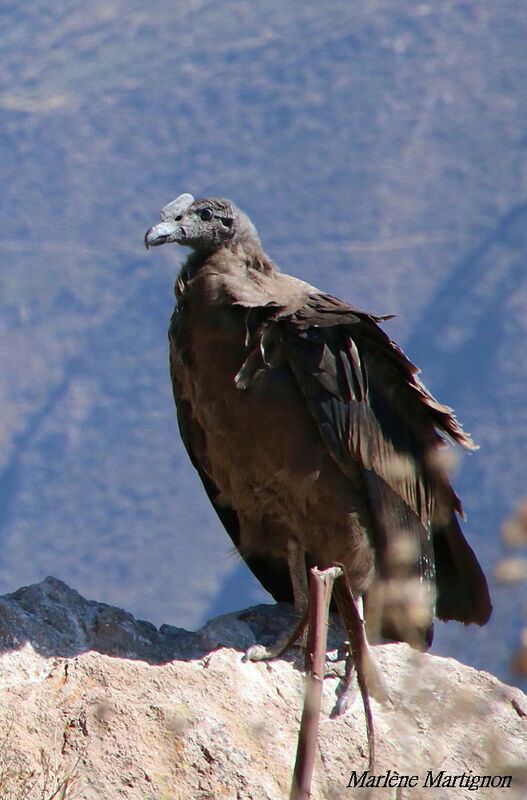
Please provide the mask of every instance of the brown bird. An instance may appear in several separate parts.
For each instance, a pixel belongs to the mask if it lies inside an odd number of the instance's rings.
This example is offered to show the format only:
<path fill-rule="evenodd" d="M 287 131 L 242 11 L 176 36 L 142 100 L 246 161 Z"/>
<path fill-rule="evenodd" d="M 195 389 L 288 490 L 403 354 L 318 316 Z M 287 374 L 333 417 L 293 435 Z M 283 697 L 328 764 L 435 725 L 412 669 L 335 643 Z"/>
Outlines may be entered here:
<path fill-rule="evenodd" d="M 177 300 L 169 331 L 171 374 L 181 436 L 213 506 L 243 559 L 276 601 L 293 601 L 301 611 L 306 607 L 308 568 L 342 565 L 355 598 L 364 597 L 370 638 L 388 637 L 425 648 L 432 640 L 432 617 L 484 625 L 492 612 L 486 579 L 458 524 L 461 505 L 449 482 L 440 452 L 446 437 L 469 450 L 476 449 L 447 406 L 438 403 L 417 378 L 417 369 L 377 323 L 390 319 L 362 312 L 294 277 L 282 273 L 264 252 L 253 223 L 231 201 L 217 198 L 196 199 L 184 193 L 162 209 L 160 222 L 145 234 L 146 248 L 172 242 L 192 248 L 174 286 Z"/>

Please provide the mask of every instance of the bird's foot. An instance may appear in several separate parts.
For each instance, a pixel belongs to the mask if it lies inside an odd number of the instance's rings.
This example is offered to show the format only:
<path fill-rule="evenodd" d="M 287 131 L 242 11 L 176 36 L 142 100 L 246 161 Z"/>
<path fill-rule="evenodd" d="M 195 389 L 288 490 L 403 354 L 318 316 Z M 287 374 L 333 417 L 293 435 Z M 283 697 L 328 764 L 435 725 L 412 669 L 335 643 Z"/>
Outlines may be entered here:
<path fill-rule="evenodd" d="M 344 673 L 341 672 L 338 677 L 342 678 L 336 690 L 337 699 L 330 714 L 331 719 L 342 715 L 351 708 L 358 696 L 359 689 L 356 672 L 354 666 L 353 660 L 348 656 Z"/>
<path fill-rule="evenodd" d="M 255 662 L 274 659 L 277 658 L 285 652 L 288 647 L 282 638 L 273 647 L 267 647 L 264 645 L 254 645 L 248 648 L 245 653 L 242 660 L 245 661 L 251 661 Z"/>
<path fill-rule="evenodd" d="M 248 648 L 243 658 L 244 661 L 261 661 L 274 659 L 279 657 L 295 645 L 301 636 L 303 641 L 307 623 L 307 609 L 301 619 L 291 632 L 281 636 L 275 644 L 271 647 L 267 647 L 263 645 L 254 645 Z"/>

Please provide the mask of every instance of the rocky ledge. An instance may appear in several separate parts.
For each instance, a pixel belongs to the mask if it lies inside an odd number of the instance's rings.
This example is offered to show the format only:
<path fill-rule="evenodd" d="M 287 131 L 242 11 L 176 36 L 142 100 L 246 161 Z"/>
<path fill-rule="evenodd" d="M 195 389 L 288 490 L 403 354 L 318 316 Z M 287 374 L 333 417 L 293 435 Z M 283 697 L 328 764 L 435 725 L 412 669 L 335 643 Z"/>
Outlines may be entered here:
<path fill-rule="evenodd" d="M 245 663 L 241 657 L 248 645 L 272 640 L 292 618 L 289 606 L 260 606 L 214 619 L 195 634 L 169 625 L 158 629 L 119 609 L 86 599 L 57 579 L 50 578 L 0 598 L 0 797 L 12 800 L 113 800 L 118 797 L 133 800 L 284 800 L 288 795 L 303 698 L 303 680 L 299 655 L 267 663 Z M 506 686 L 490 675 L 445 658 L 416 653 L 406 645 L 392 644 L 374 648 L 389 691 L 389 700 L 384 706 L 372 701 L 377 741 L 376 774 L 368 774 L 363 711 L 359 700 L 341 717 L 330 718 L 339 677 L 326 678 L 313 797 L 317 800 L 364 797 L 452 800 L 468 797 L 519 799 L 527 796 L 527 697 L 519 690 Z M 331 655 L 338 663 L 336 641 Z"/>

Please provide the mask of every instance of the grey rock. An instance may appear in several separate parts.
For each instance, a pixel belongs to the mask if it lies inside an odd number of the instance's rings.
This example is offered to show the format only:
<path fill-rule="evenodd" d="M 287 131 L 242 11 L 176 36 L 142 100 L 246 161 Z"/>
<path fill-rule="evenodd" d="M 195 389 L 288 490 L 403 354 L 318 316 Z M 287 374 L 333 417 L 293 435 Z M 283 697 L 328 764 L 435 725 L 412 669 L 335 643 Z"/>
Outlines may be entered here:
<path fill-rule="evenodd" d="M 152 623 L 135 619 L 132 614 L 107 604 L 85 599 L 79 593 L 57 578 L 49 577 L 39 583 L 21 588 L 0 598 L 0 652 L 18 649 L 28 642 L 39 655 L 69 658 L 86 651 L 95 651 L 106 655 L 143 660 L 151 664 L 162 664 L 175 659 L 197 658 L 219 647 L 229 647 L 242 652 L 257 642 L 267 644 L 273 642 L 286 627 L 293 624 L 295 618 L 290 604 L 263 605 L 215 618 L 194 633 L 166 624 L 157 629 Z M 338 637 L 338 626 L 333 636 Z"/>
<path fill-rule="evenodd" d="M 36 652 L 44 656 L 72 657 L 80 653 L 92 650 L 112 656 L 141 659 L 151 663 L 162 663 L 171 659 L 179 644 L 183 650 L 190 634 L 183 629 L 167 626 L 162 632 L 149 622 L 137 620 L 126 611 L 101 603 L 84 599 L 80 594 L 56 578 L 48 577 L 40 583 L 21 588 L 0 598 L 0 645 L 3 651 L 18 648 L 29 642 Z"/>

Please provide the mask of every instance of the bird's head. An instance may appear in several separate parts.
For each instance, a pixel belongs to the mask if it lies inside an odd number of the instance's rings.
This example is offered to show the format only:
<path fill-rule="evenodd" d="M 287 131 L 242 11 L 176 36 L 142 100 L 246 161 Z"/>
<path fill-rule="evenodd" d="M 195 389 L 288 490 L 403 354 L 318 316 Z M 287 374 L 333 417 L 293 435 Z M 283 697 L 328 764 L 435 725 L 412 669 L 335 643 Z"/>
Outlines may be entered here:
<path fill-rule="evenodd" d="M 207 198 L 195 199 L 191 194 L 182 194 L 161 209 L 161 222 L 147 230 L 144 241 L 147 248 L 173 242 L 186 246 L 201 254 L 208 255 L 224 247 L 232 247 L 239 243 L 250 249 L 259 248 L 260 244 L 256 230 L 250 219 L 229 200 L 217 198 Z"/>

